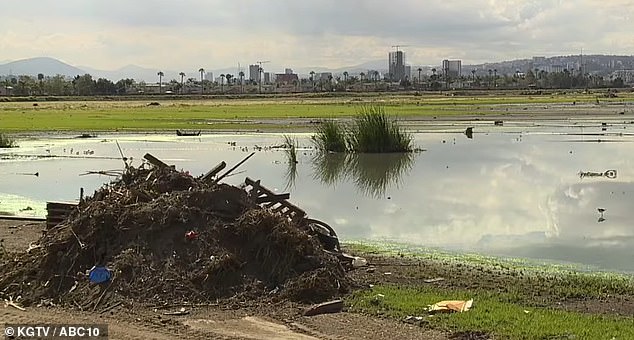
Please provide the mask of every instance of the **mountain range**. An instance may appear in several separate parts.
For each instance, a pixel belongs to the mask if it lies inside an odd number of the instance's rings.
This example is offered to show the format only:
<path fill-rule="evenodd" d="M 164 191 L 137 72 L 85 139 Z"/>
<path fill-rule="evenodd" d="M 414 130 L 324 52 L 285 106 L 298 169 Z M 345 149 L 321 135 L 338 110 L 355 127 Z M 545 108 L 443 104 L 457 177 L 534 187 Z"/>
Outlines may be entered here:
<path fill-rule="evenodd" d="M 94 79 L 103 78 L 109 79 L 115 82 L 120 79 L 131 78 L 137 81 L 156 82 L 159 69 L 147 68 L 135 65 L 128 65 L 115 70 L 102 70 L 93 68 L 89 66 L 74 66 L 54 58 L 48 57 L 37 57 L 2 63 L 0 63 L 0 76 L 19 75 L 29 75 L 35 77 L 40 73 L 46 76 L 61 75 L 69 77 L 73 77 L 87 73 L 92 75 Z M 311 71 L 318 72 L 324 72 L 341 73 L 345 71 L 352 73 L 365 72 L 369 69 L 374 69 L 381 70 L 386 68 L 386 62 L 381 60 L 377 60 L 350 67 L 335 69 L 331 69 L 323 67 L 305 68 L 294 69 L 293 71 L 301 76 L 307 76 Z M 161 70 L 164 74 L 163 79 L 167 80 L 174 79 L 180 80 L 179 72 L 186 72 L 186 78 L 200 78 L 200 73 L 196 70 L 186 70 L 182 71 L 170 70 Z M 221 74 L 232 74 L 236 76 L 240 72 L 237 67 L 218 69 L 206 70 L 206 72 L 213 72 L 215 78 Z M 248 64 L 240 67 L 248 77 Z"/>

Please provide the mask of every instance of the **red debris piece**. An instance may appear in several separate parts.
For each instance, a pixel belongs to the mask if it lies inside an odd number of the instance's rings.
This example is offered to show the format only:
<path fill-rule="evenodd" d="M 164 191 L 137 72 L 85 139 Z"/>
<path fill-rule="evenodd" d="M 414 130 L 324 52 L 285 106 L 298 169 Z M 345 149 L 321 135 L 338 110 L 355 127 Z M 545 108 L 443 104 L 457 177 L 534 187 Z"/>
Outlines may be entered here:
<path fill-rule="evenodd" d="M 191 241 L 197 239 L 199 235 L 197 232 L 193 231 L 190 231 L 186 233 L 185 236 L 186 239 Z"/>

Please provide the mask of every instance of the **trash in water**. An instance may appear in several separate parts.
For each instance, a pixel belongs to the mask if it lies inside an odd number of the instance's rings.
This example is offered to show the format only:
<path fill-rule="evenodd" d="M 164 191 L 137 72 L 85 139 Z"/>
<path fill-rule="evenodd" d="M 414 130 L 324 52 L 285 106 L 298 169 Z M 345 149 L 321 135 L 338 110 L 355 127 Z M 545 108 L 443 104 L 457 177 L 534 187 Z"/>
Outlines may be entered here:
<path fill-rule="evenodd" d="M 473 137 L 473 127 L 467 127 L 465 131 L 465 136 L 466 134 L 467 138 L 472 139 Z"/>

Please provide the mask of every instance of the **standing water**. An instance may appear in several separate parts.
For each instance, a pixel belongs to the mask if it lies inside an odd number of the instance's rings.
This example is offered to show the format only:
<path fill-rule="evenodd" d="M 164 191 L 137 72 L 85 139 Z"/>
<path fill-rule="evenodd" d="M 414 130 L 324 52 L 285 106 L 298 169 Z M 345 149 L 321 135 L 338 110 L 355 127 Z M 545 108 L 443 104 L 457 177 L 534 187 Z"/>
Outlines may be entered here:
<path fill-rule="evenodd" d="M 115 176 L 124 168 L 118 145 L 134 166 L 139 166 L 146 152 L 195 176 L 201 175 L 223 160 L 231 167 L 255 150 L 255 156 L 222 181 L 238 185 L 248 176 L 279 192 L 290 192 L 292 202 L 304 209 L 311 217 L 325 221 L 333 227 L 343 241 L 363 240 L 399 242 L 442 249 L 577 263 L 601 270 L 634 271 L 634 227 L 630 222 L 634 216 L 634 163 L 634 136 L 629 134 L 627 121 L 603 125 L 597 121 L 576 122 L 551 120 L 548 125 L 514 121 L 497 127 L 491 122 L 466 122 L 438 125 L 423 132 L 414 133 L 415 145 L 425 151 L 406 154 L 323 154 L 313 150 L 308 133 L 292 135 L 298 142 L 297 163 L 288 161 L 287 152 L 277 147 L 285 141 L 281 134 L 204 135 L 199 137 L 184 137 L 157 135 L 105 135 L 90 139 L 60 138 L 40 138 L 19 141 L 19 148 L 0 150 L 0 214 L 45 216 L 45 201 L 76 200 L 82 187 L 88 195 Z"/>

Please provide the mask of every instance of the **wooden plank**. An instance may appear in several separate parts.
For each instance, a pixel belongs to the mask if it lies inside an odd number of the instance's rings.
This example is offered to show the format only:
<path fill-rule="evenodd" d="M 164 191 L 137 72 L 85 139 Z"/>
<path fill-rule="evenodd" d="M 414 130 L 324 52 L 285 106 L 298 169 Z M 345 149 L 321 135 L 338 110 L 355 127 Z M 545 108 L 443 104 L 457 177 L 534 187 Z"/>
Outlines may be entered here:
<path fill-rule="evenodd" d="M 269 195 L 258 197 L 255 200 L 257 204 L 273 202 L 278 202 L 289 199 L 290 197 L 290 193 L 283 193 L 285 194 Z"/>
<path fill-rule="evenodd" d="M 273 209 L 273 212 L 277 212 L 282 209 L 286 208 L 286 209 L 295 213 L 299 216 L 301 216 L 296 219 L 302 218 L 306 215 L 305 211 L 289 202 L 285 198 L 285 200 L 271 202 L 264 204 L 263 208 L 268 209 Z M 265 197 L 275 197 L 279 195 L 266 188 L 260 184 L 260 180 L 254 181 L 247 177 L 245 180 L 245 184 L 252 186 L 256 190 L 265 195 Z M 251 196 L 256 199 L 260 199 L 260 195 L 256 196 Z M 287 218 L 292 218 L 289 214 Z M 280 204 L 280 206 L 276 207 L 277 204 Z"/>
<path fill-rule="evenodd" d="M 152 155 L 148 153 L 147 152 L 144 156 L 144 160 L 145 159 L 150 163 L 155 166 L 161 168 L 165 168 L 170 166 L 157 158 Z"/>
<path fill-rule="evenodd" d="M 305 316 L 311 316 L 328 313 L 337 313 L 342 311 L 344 306 L 343 300 L 339 299 L 315 305 L 308 309 L 302 314 Z"/>
<path fill-rule="evenodd" d="M 71 209 L 78 206 L 78 203 L 74 202 L 57 202 L 49 201 L 51 202 L 47 202 L 47 209 L 49 208 L 60 209 L 67 208 Z"/>
<path fill-rule="evenodd" d="M 7 220 L 26 221 L 44 221 L 47 220 L 43 217 L 32 217 L 20 216 L 4 215 L 0 215 L 0 220 Z"/>
<path fill-rule="evenodd" d="M 206 173 L 202 178 L 203 181 L 208 181 L 211 179 L 218 173 L 226 167 L 227 163 L 223 161 L 217 165 Z"/>

